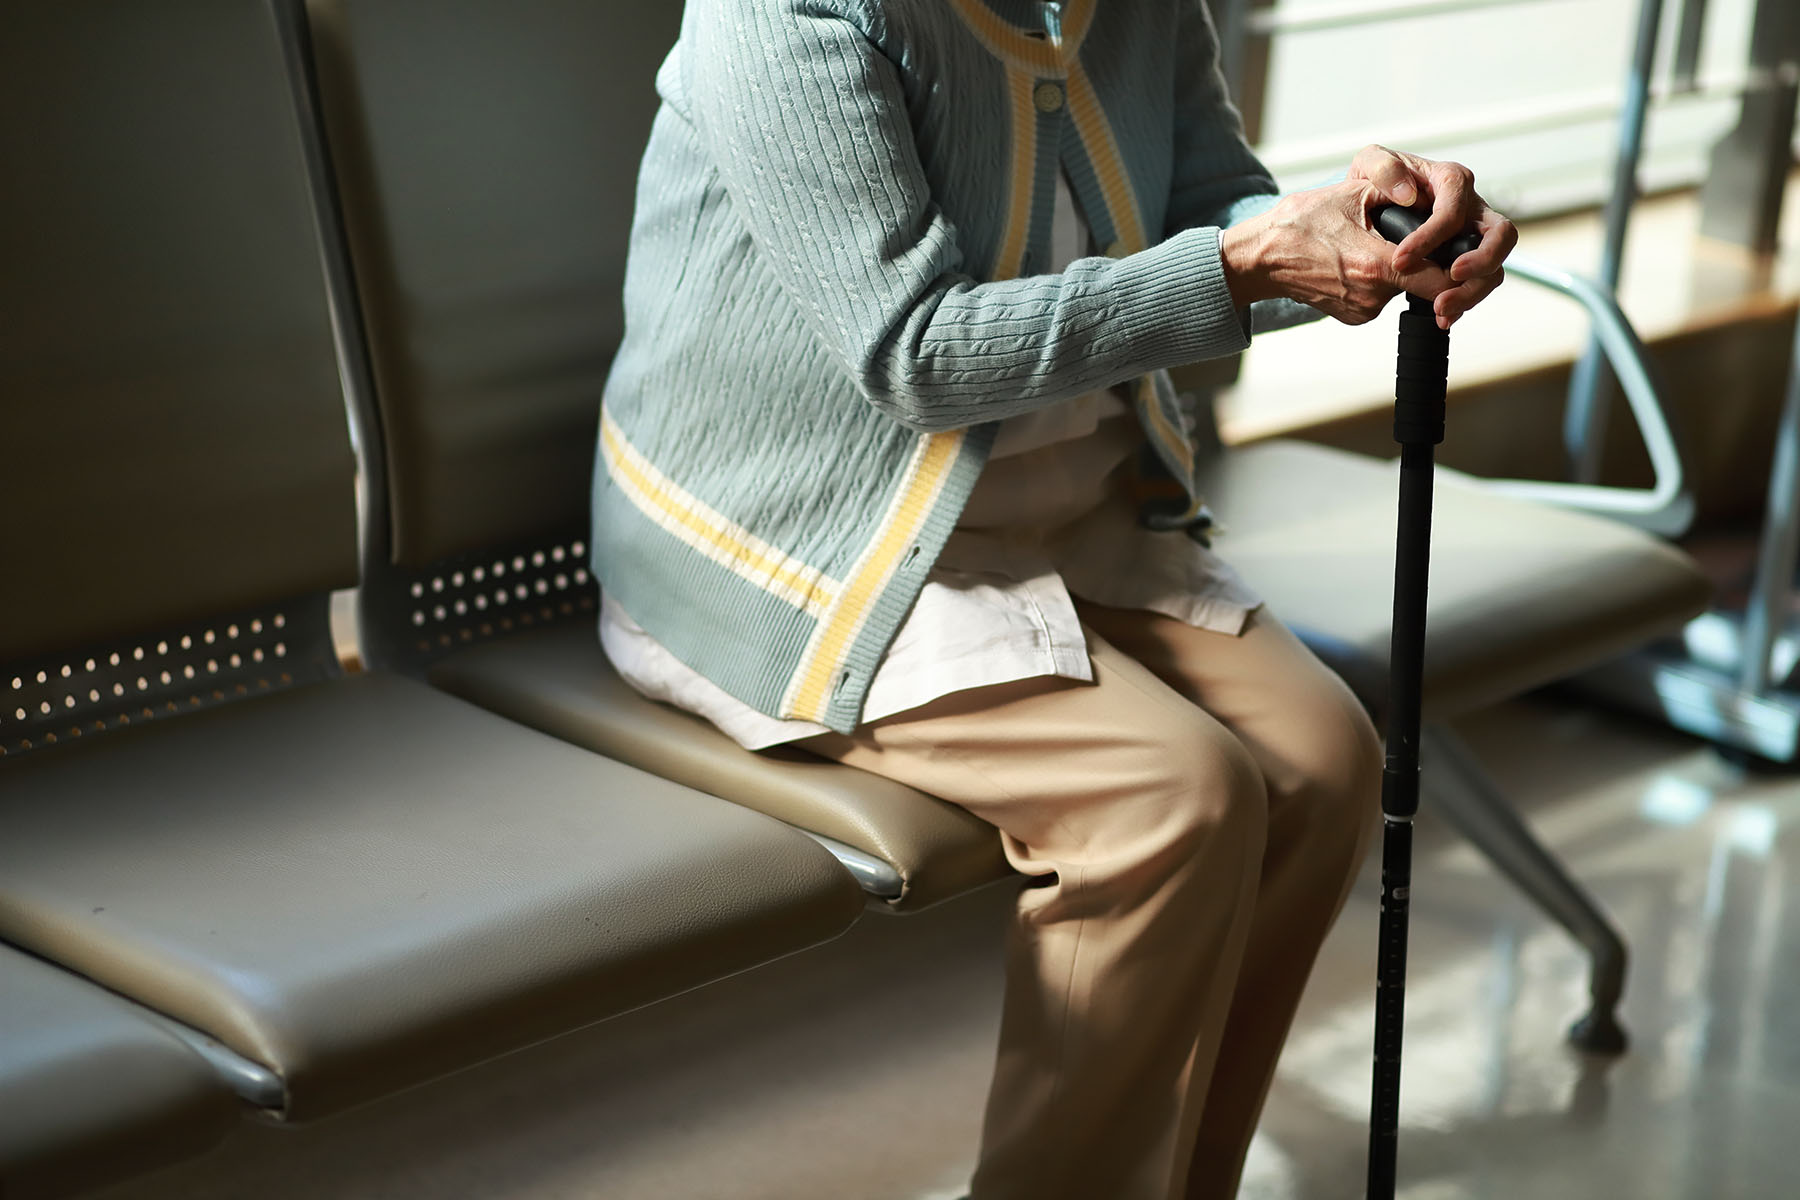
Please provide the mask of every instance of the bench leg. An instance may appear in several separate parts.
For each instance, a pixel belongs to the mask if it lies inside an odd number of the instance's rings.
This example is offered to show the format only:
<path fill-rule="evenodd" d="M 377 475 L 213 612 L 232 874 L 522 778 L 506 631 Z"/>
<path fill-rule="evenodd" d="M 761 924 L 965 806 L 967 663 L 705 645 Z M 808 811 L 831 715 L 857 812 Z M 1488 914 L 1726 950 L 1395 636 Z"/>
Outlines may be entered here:
<path fill-rule="evenodd" d="M 1591 1010 L 1570 1029 L 1571 1042 L 1585 1051 L 1611 1055 L 1623 1053 L 1628 1041 L 1615 1013 L 1623 992 L 1627 950 L 1619 933 L 1589 894 L 1537 838 L 1482 767 L 1472 750 L 1453 732 L 1441 723 L 1424 727 L 1421 742 L 1429 790 L 1450 823 L 1508 878 L 1591 953 Z"/>

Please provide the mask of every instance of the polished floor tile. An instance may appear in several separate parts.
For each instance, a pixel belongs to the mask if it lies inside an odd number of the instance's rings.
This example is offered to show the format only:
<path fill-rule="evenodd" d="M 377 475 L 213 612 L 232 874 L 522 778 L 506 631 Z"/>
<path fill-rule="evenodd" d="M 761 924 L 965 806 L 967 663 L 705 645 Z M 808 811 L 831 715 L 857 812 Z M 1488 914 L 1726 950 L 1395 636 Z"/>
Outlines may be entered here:
<path fill-rule="evenodd" d="M 1400 1170 L 1405 1200 L 1612 1200 L 1778 1200 L 1800 1194 L 1790 1160 L 1800 1120 L 1800 776 L 1748 776 L 1681 736 L 1559 699 L 1503 705 L 1461 726 L 1498 778 L 1624 929 L 1634 957 L 1623 1015 L 1634 1044 L 1621 1060 L 1592 1060 L 1565 1045 L 1563 1028 L 1584 1009 L 1583 953 L 1427 814 L 1416 849 Z M 212 1156 L 108 1193 L 112 1200 L 515 1198 L 522 1200 L 918 1200 L 955 1195 L 972 1159 L 983 1088 L 991 1061 L 999 984 L 996 951 L 1008 896 L 1002 887 L 909 919 L 869 919 L 838 942 L 317 1126 L 294 1130 L 247 1126 Z M 1363 1193 L 1378 874 L 1371 862 L 1323 956 L 1286 1054 L 1246 1176 L 1243 1200 L 1348 1200 Z"/>
<path fill-rule="evenodd" d="M 1615 1061 L 1591 1058 L 1564 1045 L 1562 1029 L 1586 1007 L 1584 955 L 1447 833 L 1422 834 L 1415 881 L 1401 1156 L 1403 1193 L 1418 1200 L 1485 1200 L 1490 1197 L 1776 1198 L 1800 1194 L 1786 1164 L 1791 1139 L 1800 1133 L 1800 1023 L 1791 1015 L 1800 996 L 1800 900 L 1789 880 L 1800 868 L 1800 780 L 1749 776 L 1673 734 L 1566 706 L 1515 705 L 1471 723 L 1471 741 L 1626 933 L 1633 957 L 1623 1015 L 1633 1039 L 1630 1053 Z M 1375 890 L 1367 874 L 1314 979 L 1299 1027 L 1290 1041 L 1243 1195 L 1263 1200 L 1358 1196 L 1366 1137 Z"/>

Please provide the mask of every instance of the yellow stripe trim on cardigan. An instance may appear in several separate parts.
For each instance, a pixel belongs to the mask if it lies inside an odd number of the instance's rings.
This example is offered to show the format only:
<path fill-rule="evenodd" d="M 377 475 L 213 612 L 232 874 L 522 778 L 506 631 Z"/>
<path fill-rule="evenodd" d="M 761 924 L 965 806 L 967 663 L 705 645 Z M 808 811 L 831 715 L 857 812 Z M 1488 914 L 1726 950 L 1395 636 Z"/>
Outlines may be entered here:
<path fill-rule="evenodd" d="M 913 544 L 940 495 L 966 439 L 966 429 L 921 436 L 910 466 L 874 540 L 850 575 L 840 603 L 816 629 L 782 707 L 782 716 L 822 722 L 837 675 L 878 597 Z"/>
<path fill-rule="evenodd" d="M 1060 55 L 1047 39 L 1038 38 L 1001 17 L 980 0 L 949 0 L 952 8 L 988 51 L 1010 68 L 1030 72 L 1037 78 L 1063 78 L 1066 72 L 1065 61 L 1073 59 L 1089 29 L 1096 9 L 1096 0 L 1071 0 L 1063 24 L 1063 41 Z"/>
<path fill-rule="evenodd" d="M 1189 440 L 1172 422 L 1157 396 L 1150 375 L 1138 378 L 1134 390 L 1134 398 L 1138 412 L 1149 414 L 1151 427 L 1149 432 L 1170 452 L 1170 456 L 1183 464 L 1187 477 L 1183 482 L 1193 500 L 1190 510 L 1197 512 L 1202 501 L 1194 493 L 1193 449 Z"/>
<path fill-rule="evenodd" d="M 629 501 L 656 524 L 699 552 L 764 590 L 819 618 L 842 592 L 842 584 L 776 549 L 705 504 L 659 471 L 625 437 L 622 430 L 603 407 L 601 418 L 601 449 L 606 471 Z"/>
<path fill-rule="evenodd" d="M 1112 223 L 1123 253 L 1135 253 L 1146 248 L 1147 244 L 1141 212 L 1114 135 L 1090 80 L 1079 64 L 1072 61 L 1067 81 L 1068 103 L 1084 149 L 1099 181 Z"/>
<path fill-rule="evenodd" d="M 1080 140 L 1098 181 L 1121 255 L 1139 252 L 1148 246 L 1140 208 L 1112 129 L 1091 82 L 1078 62 L 1072 62 L 1067 79 L 1068 103 Z M 1183 464 L 1187 478 L 1184 482 L 1192 493 L 1193 477 L 1193 450 L 1189 440 L 1164 411 L 1147 376 L 1138 380 L 1135 389 L 1139 412 L 1149 415 L 1149 434 L 1162 444 L 1172 458 Z"/>
<path fill-rule="evenodd" d="M 1028 72 L 1008 67 L 1007 74 L 1012 103 L 1012 163 L 1010 200 L 1005 234 L 992 276 L 993 280 L 1012 279 L 1020 274 L 1030 228 L 1033 204 L 1037 154 L 1037 114 L 1033 99 L 1034 76 Z"/>

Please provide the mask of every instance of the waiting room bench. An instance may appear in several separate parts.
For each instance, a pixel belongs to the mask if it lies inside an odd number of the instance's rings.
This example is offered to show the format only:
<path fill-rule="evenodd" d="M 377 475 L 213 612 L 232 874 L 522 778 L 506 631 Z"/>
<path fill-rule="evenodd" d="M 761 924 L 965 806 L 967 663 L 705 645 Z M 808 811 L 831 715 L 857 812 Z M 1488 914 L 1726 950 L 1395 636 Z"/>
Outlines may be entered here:
<path fill-rule="evenodd" d="M 678 31 L 676 6 L 516 0 L 500 10 L 480 0 L 284 0 L 317 81 L 317 187 L 344 224 L 325 239 L 339 285 L 340 336 L 362 369 L 349 372 L 354 408 L 378 471 L 362 595 L 369 655 L 519 722 L 822 834 L 890 910 L 926 905 L 1008 874 L 994 832 L 969 814 L 916 791 L 795 752 L 750 755 L 705 723 L 639 697 L 613 674 L 596 642 L 593 582 L 582 567 L 597 403 L 624 322 L 620 305 L 637 162 L 655 110 L 651 73 Z M 1537 839 L 1442 721 L 1580 670 L 1674 628 L 1705 606 L 1708 586 L 1692 562 L 1666 543 L 1619 523 L 1499 496 L 1447 471 L 1440 498 L 1426 662 L 1427 788 L 1476 846 L 1590 950 L 1596 1020 L 1579 1037 L 1593 1049 L 1623 1048 L 1610 1016 L 1624 985 L 1625 947 L 1602 910 Z M 1396 487 L 1390 463 L 1286 442 L 1222 451 L 1204 473 L 1225 526 L 1219 547 L 1377 715 L 1384 705 Z"/>
<path fill-rule="evenodd" d="M 399 674 L 341 672 L 329 632 L 327 596 L 358 581 L 354 461 L 282 42 L 259 0 L 166 0 L 158 5 L 32 0 L 0 16 L 0 75 L 34 102 L 0 109 L 10 182 L 0 201 L 8 274 L 0 302 L 0 392 L 6 399 L 0 502 L 10 517 L 0 570 L 0 1108 L 0 1194 L 69 1187 L 198 1151 L 219 1135 L 226 1106 L 295 1121 L 323 1116 L 824 941 L 858 920 L 866 900 L 853 879 L 818 843 L 775 820 L 550 738 Z M 210 1080 L 191 1051 L 129 1013 L 126 1000 L 175 1024 L 213 1056 Z"/>
<path fill-rule="evenodd" d="M 0 228 L 25 232 L 10 251 L 0 378 L 10 409 L 0 500 L 13 514 L 0 605 L 0 940 L 70 972 L 58 985 L 129 1012 L 110 992 L 178 1022 L 249 1106 L 295 1121 L 327 1114 L 834 936 L 857 918 L 865 890 L 896 911 L 934 902 L 1007 874 L 993 830 L 934 798 L 802 755 L 748 755 L 699 722 L 636 698 L 606 668 L 593 636 L 594 587 L 582 562 L 595 408 L 620 323 L 619 290 L 636 160 L 654 104 L 648 81 L 678 16 L 670 7 L 543 0 L 333 0 L 275 2 L 179 0 L 154 6 L 33 0 L 0 17 L 0 70 L 38 101 L 0 113 L 14 183 L 0 200 Z M 354 451 L 343 420 L 342 369 L 363 437 L 361 594 L 368 673 L 343 676 L 329 638 L 326 595 L 359 584 Z M 1220 505 L 1266 568 L 1312 561 L 1249 478 L 1257 455 Z M 0 1170 L 9 1187 L 40 1148 L 112 1127 L 111 1096 L 39 1133 Z M 162 1153 L 191 1153 L 209 1139 L 173 1056 L 168 1097 L 143 1090 L 146 1106 L 189 1131 Z M 1690 578 L 1670 558 L 1637 630 L 1690 603 Z M 1340 472 L 1372 496 L 1375 463 Z M 86 1019 L 73 1001 L 59 1034 L 77 1038 Z M 1286 577 L 1299 598 L 1317 578 Z"/>

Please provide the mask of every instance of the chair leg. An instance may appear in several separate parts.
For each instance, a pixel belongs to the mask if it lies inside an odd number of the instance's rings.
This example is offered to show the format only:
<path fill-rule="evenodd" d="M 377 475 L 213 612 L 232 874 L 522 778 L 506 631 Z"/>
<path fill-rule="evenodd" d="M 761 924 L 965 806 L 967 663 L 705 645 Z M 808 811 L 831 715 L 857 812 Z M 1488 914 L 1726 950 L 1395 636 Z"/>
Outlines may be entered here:
<path fill-rule="evenodd" d="M 1623 939 L 1594 900 L 1542 844 L 1479 763 L 1472 750 L 1447 726 L 1431 723 L 1421 731 L 1425 773 L 1431 793 L 1452 825 L 1533 901 L 1565 928 L 1591 955 L 1590 990 L 1593 1008 L 1570 1029 L 1570 1041 L 1585 1051 L 1613 1055 L 1624 1053 L 1628 1039 L 1615 1014 L 1623 991 L 1627 953 Z"/>

